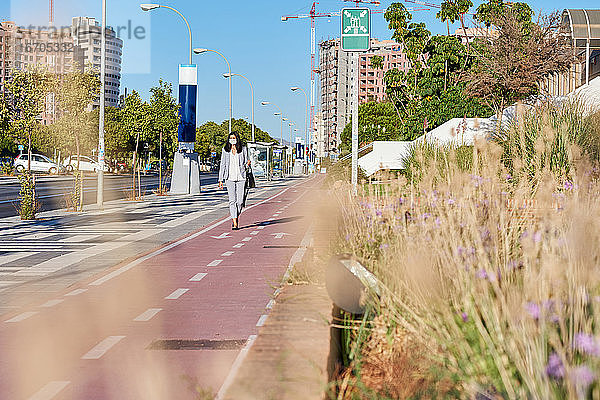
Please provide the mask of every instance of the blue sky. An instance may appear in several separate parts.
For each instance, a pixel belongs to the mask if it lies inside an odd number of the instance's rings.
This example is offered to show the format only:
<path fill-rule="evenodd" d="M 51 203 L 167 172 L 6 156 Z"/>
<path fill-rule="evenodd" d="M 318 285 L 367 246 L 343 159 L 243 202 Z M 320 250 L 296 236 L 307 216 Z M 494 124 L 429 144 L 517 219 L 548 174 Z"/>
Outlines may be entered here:
<path fill-rule="evenodd" d="M 279 136 L 280 124 L 273 115 L 274 108 L 260 106 L 261 101 L 270 101 L 280 106 L 286 115 L 303 130 L 304 126 L 305 104 L 304 95 L 290 91 L 291 86 L 301 86 L 308 92 L 310 88 L 310 19 L 281 21 L 281 15 L 308 13 L 312 2 L 305 0 L 207 1 L 188 0 L 160 0 L 178 9 L 189 19 L 192 29 L 194 47 L 204 47 L 219 50 L 227 56 L 232 66 L 232 72 L 246 75 L 253 82 L 255 89 L 255 119 L 257 126 L 268 131 L 275 137 Z M 178 63 L 188 63 L 188 30 L 178 15 L 166 9 L 160 9 L 145 13 L 139 9 L 139 0 L 108 0 L 108 25 L 115 26 L 143 27 L 144 39 L 128 39 L 129 29 L 123 29 L 124 49 L 124 68 L 121 88 L 136 89 L 145 98 L 149 97 L 148 89 L 158 83 L 159 77 L 171 82 L 177 89 Z M 193 58 L 198 67 L 198 123 L 209 120 L 222 121 L 228 117 L 227 80 L 220 75 L 227 70 L 224 61 L 214 53 L 207 53 Z M 48 0 L 0 0 L 0 18 L 13 20 L 19 25 L 45 25 L 48 19 Z M 101 0 L 55 0 L 55 25 L 69 25 L 72 16 L 101 17 Z M 247 82 L 241 78 L 233 78 L 234 118 L 250 118 L 250 94 Z M 339 36 L 339 18 L 319 18 L 317 24 L 317 40 Z M 426 22 L 433 33 L 443 33 L 447 29 L 435 19 L 435 10 L 413 12 L 414 20 Z M 388 39 L 391 35 L 382 14 L 373 14 L 373 37 Z M 565 2 L 536 0 L 528 3 L 536 10 L 547 12 L 564 8 Z M 317 7 L 320 12 L 334 11 L 354 4 L 336 0 L 321 0 Z M 598 8 L 597 0 L 578 0 L 569 3 L 569 8 Z M 383 0 L 379 10 L 387 7 L 393 1 Z"/>

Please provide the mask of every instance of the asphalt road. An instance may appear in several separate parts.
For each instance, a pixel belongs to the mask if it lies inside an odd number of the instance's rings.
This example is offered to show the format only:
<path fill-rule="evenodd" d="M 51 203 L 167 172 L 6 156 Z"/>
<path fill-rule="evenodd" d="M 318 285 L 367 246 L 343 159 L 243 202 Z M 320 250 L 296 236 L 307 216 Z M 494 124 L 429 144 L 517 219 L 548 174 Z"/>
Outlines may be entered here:
<path fill-rule="evenodd" d="M 40 211 L 48 211 L 67 207 L 66 198 L 72 190 L 73 181 L 71 176 L 47 177 L 39 177 L 36 186 L 36 194 L 41 207 Z M 0 182 L 0 218 L 18 215 L 16 208 L 18 204 L 18 195 L 20 188 L 19 183 Z M 131 188 L 132 182 L 131 175 L 105 175 L 105 192 L 104 197 L 105 201 L 120 199 L 126 197 L 126 192 Z M 95 175 L 85 177 L 84 184 L 84 204 L 91 204 L 96 202 L 97 190 L 97 179 Z M 143 195 L 151 194 L 154 189 L 158 188 L 158 175 L 142 176 L 141 177 Z M 201 186 L 217 183 L 217 172 L 201 173 Z M 171 181 L 167 180 L 162 184 L 169 187 Z"/>

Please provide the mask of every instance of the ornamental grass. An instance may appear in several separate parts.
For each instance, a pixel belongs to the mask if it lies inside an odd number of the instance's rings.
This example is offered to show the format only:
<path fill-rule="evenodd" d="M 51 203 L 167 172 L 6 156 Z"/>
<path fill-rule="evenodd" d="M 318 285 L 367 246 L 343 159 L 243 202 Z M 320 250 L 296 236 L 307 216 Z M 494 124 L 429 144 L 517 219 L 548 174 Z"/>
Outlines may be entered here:
<path fill-rule="evenodd" d="M 338 182 L 331 191 L 340 207 L 335 252 L 353 254 L 383 282 L 384 290 L 370 307 L 379 317 L 365 320 L 362 327 L 368 334 L 345 376 L 338 398 L 442 398 L 571 399 L 600 398 L 600 172 L 597 166 L 598 116 L 584 117 L 575 104 L 558 109 L 545 105 L 522 115 L 521 122 L 509 126 L 500 138 L 475 142 L 470 162 L 465 161 L 465 148 L 444 150 L 431 160 L 417 148 L 412 157 L 419 162 L 420 172 L 382 187 L 363 186 L 355 197 L 347 184 Z M 414 365 L 414 375 L 406 371 L 406 365 Z"/>

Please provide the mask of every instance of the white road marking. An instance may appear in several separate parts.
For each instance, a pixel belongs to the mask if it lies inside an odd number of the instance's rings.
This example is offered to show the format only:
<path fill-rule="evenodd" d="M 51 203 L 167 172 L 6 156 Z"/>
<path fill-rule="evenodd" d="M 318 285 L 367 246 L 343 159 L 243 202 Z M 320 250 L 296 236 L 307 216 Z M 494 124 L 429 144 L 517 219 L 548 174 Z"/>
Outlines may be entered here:
<path fill-rule="evenodd" d="M 43 232 L 37 232 L 39 233 L 35 233 L 28 235 L 22 236 L 17 239 L 21 240 L 38 240 L 46 238 L 52 236 L 53 236 L 57 233 Z"/>
<path fill-rule="evenodd" d="M 269 301 L 265 308 L 268 310 L 271 310 L 273 307 L 275 303 L 275 299 L 274 301 L 273 299 Z"/>
<path fill-rule="evenodd" d="M 188 291 L 190 290 L 187 288 L 179 288 L 170 294 L 169 296 L 165 297 L 165 299 L 174 300 L 178 299 L 180 297 Z"/>
<path fill-rule="evenodd" d="M 252 235 L 256 235 L 260 233 L 260 231 L 256 230 L 258 231 L 253 231 L 249 234 Z"/>
<path fill-rule="evenodd" d="M 276 239 L 280 239 L 285 237 L 283 236 L 289 235 L 291 234 L 280 232 L 279 233 L 275 233 L 271 234 Z"/>
<path fill-rule="evenodd" d="M 60 240 L 60 242 L 65 242 L 69 243 L 70 242 L 78 243 L 91 240 L 94 239 L 98 238 L 102 235 L 100 235 L 82 234 L 84 235 L 78 235 L 66 238 Z"/>
<path fill-rule="evenodd" d="M 3 288 L 11 286 L 17 284 L 22 283 L 22 281 L 0 281 L 0 288 Z"/>
<path fill-rule="evenodd" d="M 251 238 L 253 237 L 246 237 L 242 239 L 243 242 L 247 242 L 253 239 Z"/>
<path fill-rule="evenodd" d="M 133 220 L 127 221 L 124 223 L 131 224 L 142 224 L 147 223 L 153 219 L 151 218 L 146 218 L 148 219 Z"/>
<path fill-rule="evenodd" d="M 30 311 L 28 312 L 24 312 L 12 318 L 5 321 L 5 322 L 10 323 L 19 322 L 27 319 L 37 314 L 39 312 L 35 311 Z"/>
<path fill-rule="evenodd" d="M 197 282 L 202 280 L 207 274 L 208 273 L 197 273 L 197 274 L 193 276 L 193 277 L 188 280 L 192 282 Z"/>
<path fill-rule="evenodd" d="M 53 299 L 55 300 L 50 300 L 40 306 L 40 307 L 49 308 L 61 303 L 64 302 L 64 299 Z"/>
<path fill-rule="evenodd" d="M 134 319 L 133 321 L 140 322 L 145 322 L 150 320 L 151 319 L 163 309 L 159 308 L 150 308 L 135 318 Z"/>
<path fill-rule="evenodd" d="M 67 386 L 70 384 L 70 381 L 52 381 L 47 384 L 43 387 L 37 392 L 35 394 L 28 398 L 28 400 L 49 400 L 53 398 L 63 390 Z"/>
<path fill-rule="evenodd" d="M 234 244 L 233 248 L 240 248 L 244 246 L 246 244 L 242 243 L 239 243 L 235 245 Z"/>
<path fill-rule="evenodd" d="M 83 293 L 87 291 L 89 289 L 85 289 L 81 288 L 80 289 L 76 289 L 64 295 L 67 296 L 75 296 Z"/>
<path fill-rule="evenodd" d="M 277 214 L 273 214 L 273 217 L 277 217 L 281 214 L 275 213 Z"/>
<path fill-rule="evenodd" d="M 265 226 L 260 226 L 256 227 L 256 229 L 261 230 L 265 229 Z"/>
<path fill-rule="evenodd" d="M 28 256 L 36 254 L 38 254 L 34 252 L 16 252 L 16 253 L 4 255 L 0 256 L 0 265 L 7 264 Z"/>
<path fill-rule="evenodd" d="M 214 260 L 207 265 L 209 267 L 215 267 L 219 265 L 223 260 L 217 259 L 219 260 Z"/>
<path fill-rule="evenodd" d="M 223 397 L 231 385 L 235 378 L 244 360 L 257 337 L 257 335 L 252 335 L 248 337 L 248 340 L 245 346 L 240 352 L 236 358 L 229 373 L 217 394 L 214 400 L 223 400 Z"/>
<path fill-rule="evenodd" d="M 268 221 L 272 221 L 275 219 L 273 218 L 269 218 Z"/>
<path fill-rule="evenodd" d="M 226 251 L 228 252 L 224 252 L 224 253 L 220 255 L 226 257 L 233 255 L 235 253 L 232 251 Z"/>
<path fill-rule="evenodd" d="M 105 339 L 99 343 L 82 357 L 82 359 L 92 360 L 93 359 L 99 359 L 109 350 L 120 341 L 126 337 L 124 336 L 110 336 Z"/>
<path fill-rule="evenodd" d="M 264 324 L 268 316 L 269 315 L 261 315 L 261 316 L 258 321 L 256 325 L 258 327 L 262 327 Z"/>
<path fill-rule="evenodd" d="M 230 232 L 225 232 L 220 235 L 218 236 L 211 236 L 211 238 L 217 239 L 221 239 L 230 238 L 229 233 Z"/>
<path fill-rule="evenodd" d="M 119 248 L 130 244 L 133 242 L 140 241 L 164 231 L 161 229 L 145 229 L 123 237 L 118 241 L 111 241 L 102 243 L 88 248 L 84 251 L 73 252 L 58 256 L 38 264 L 29 268 L 24 269 L 16 273 L 17 276 L 45 276 L 54 273 L 74 264 L 79 263 L 85 259 L 110 251 L 113 251 Z M 64 249 L 55 251 L 64 251 Z"/>
<path fill-rule="evenodd" d="M 196 219 L 202 216 L 210 213 L 215 211 L 215 209 L 206 210 L 194 212 L 164 223 L 160 224 L 159 227 L 171 228 L 179 226 Z M 219 208 L 223 208 L 223 206 Z"/>

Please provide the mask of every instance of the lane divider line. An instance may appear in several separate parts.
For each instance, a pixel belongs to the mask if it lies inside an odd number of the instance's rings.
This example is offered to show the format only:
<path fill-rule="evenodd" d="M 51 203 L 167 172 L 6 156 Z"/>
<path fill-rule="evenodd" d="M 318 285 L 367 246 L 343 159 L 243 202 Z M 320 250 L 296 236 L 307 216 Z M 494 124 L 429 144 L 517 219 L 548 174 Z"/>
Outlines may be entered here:
<path fill-rule="evenodd" d="M 89 289 L 85 289 L 81 288 L 80 289 L 76 289 L 64 295 L 67 296 L 75 296 L 83 293 L 87 291 Z"/>
<path fill-rule="evenodd" d="M 258 327 L 262 327 L 264 324 L 268 316 L 268 315 L 264 314 L 266 315 L 261 315 L 261 316 L 258 321 L 256 325 Z"/>
<path fill-rule="evenodd" d="M 253 237 L 246 237 L 242 239 L 242 242 L 247 242 L 253 239 L 251 238 Z"/>
<path fill-rule="evenodd" d="M 81 358 L 87 360 L 92 360 L 99 359 L 114 346 L 123 339 L 126 337 L 124 336 L 109 336 L 95 346 Z"/>
<path fill-rule="evenodd" d="M 256 229 L 261 230 L 265 229 L 265 228 L 264 224 L 263 226 L 260 226 L 256 227 Z"/>
<path fill-rule="evenodd" d="M 240 352 L 236 358 L 225 380 L 220 389 L 215 397 L 215 400 L 223 400 L 223 397 L 233 382 L 241 366 L 249 351 L 256 339 L 258 335 L 249 335 L 248 339 L 244 348 Z"/>
<path fill-rule="evenodd" d="M 244 246 L 246 244 L 242 243 L 238 243 L 235 245 L 231 247 L 235 248 L 239 248 L 238 249 Z"/>
<path fill-rule="evenodd" d="M 135 318 L 134 317 L 133 321 L 140 322 L 145 322 L 150 320 L 162 310 L 161 308 L 150 308 L 144 312 Z"/>
<path fill-rule="evenodd" d="M 40 306 L 40 307 L 49 308 L 64 302 L 64 299 L 53 299 L 55 300 L 50 300 Z"/>
<path fill-rule="evenodd" d="M 275 300 L 271 299 L 267 304 L 265 308 L 265 309 L 270 310 L 272 309 L 275 303 Z"/>
<path fill-rule="evenodd" d="M 219 265 L 223 260 L 219 259 L 215 260 L 214 260 L 207 265 L 209 267 L 215 267 Z"/>
<path fill-rule="evenodd" d="M 49 400 L 53 398 L 61 392 L 64 388 L 70 384 L 70 381 L 52 381 L 47 384 L 43 387 L 37 392 L 35 394 L 28 398 L 28 400 Z"/>
<path fill-rule="evenodd" d="M 39 313 L 36 311 L 30 311 L 28 312 L 24 312 L 16 316 L 5 321 L 7 323 L 13 323 L 20 322 L 29 318 Z"/>
<path fill-rule="evenodd" d="M 182 296 L 184 294 L 190 290 L 187 288 L 181 288 L 177 289 L 165 298 L 165 299 L 170 300 L 175 300 Z"/>
<path fill-rule="evenodd" d="M 232 251 L 227 251 L 222 254 L 220 255 L 226 257 L 233 255 L 235 253 Z"/>
<path fill-rule="evenodd" d="M 198 273 L 194 276 L 188 280 L 191 282 L 198 282 L 202 280 L 206 275 L 207 277 L 207 273 Z"/>
<path fill-rule="evenodd" d="M 261 232 L 257 230 L 258 231 L 254 231 L 250 232 L 250 235 L 257 235 Z"/>
<path fill-rule="evenodd" d="M 229 221 L 229 217 L 226 217 L 221 220 L 197 232 L 176 241 L 127 264 L 119 268 L 114 270 L 90 283 L 88 284 L 91 286 L 98 286 L 103 284 L 142 263 L 154 257 L 172 249 L 197 237 Z M 302 183 L 301 181 L 295 185 L 282 189 L 281 191 L 270 197 L 247 207 L 246 211 L 259 206 L 270 201 L 275 198 L 280 196 L 287 192 L 291 188 Z"/>

